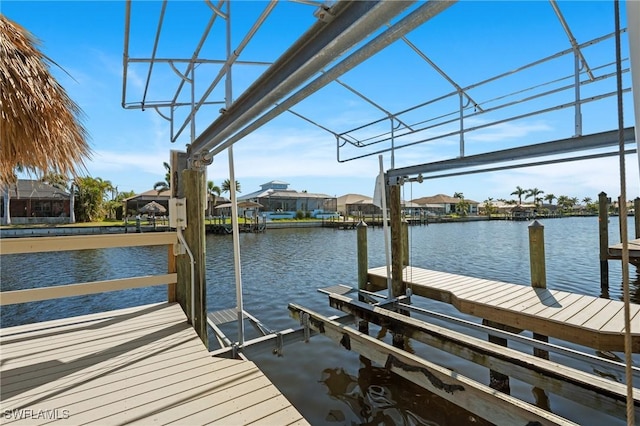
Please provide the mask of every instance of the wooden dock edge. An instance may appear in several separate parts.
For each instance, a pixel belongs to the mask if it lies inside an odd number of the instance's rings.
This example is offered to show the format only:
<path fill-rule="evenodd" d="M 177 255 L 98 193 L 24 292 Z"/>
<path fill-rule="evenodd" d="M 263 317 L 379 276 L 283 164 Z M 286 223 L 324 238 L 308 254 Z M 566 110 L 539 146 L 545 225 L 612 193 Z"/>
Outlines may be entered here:
<path fill-rule="evenodd" d="M 447 290 L 428 287 L 415 283 L 411 283 L 412 294 L 450 304 L 457 308 L 460 312 L 478 317 L 496 321 L 519 329 L 532 331 L 536 333 L 603 351 L 624 351 L 624 337 L 622 333 L 606 332 L 590 333 L 588 340 L 581 338 L 582 334 L 573 332 L 580 327 L 551 320 L 539 320 L 532 316 L 488 305 L 473 304 L 459 298 L 453 293 Z M 369 285 L 367 290 L 373 291 L 384 290 L 387 286 L 384 276 L 368 273 Z M 632 353 L 640 353 L 640 339 L 634 336 L 632 344 Z M 551 327 L 555 324 L 562 324 L 563 327 Z"/>
<path fill-rule="evenodd" d="M 546 411 L 511 396 L 498 392 L 487 386 L 474 381 L 458 373 L 437 365 L 394 347 L 296 304 L 289 304 L 290 315 L 299 319 L 302 314 L 309 314 L 311 328 L 337 342 L 347 349 L 358 353 L 374 362 L 384 366 L 394 373 L 465 409 L 470 412 L 496 424 L 575 425 L 570 420 Z"/>
<path fill-rule="evenodd" d="M 390 332 L 401 332 L 406 336 L 476 364 L 505 373 L 509 376 L 541 389 L 553 389 L 553 393 L 581 404 L 585 404 L 599 411 L 620 419 L 625 420 L 626 394 L 626 386 L 618 382 L 566 366 L 513 349 L 496 345 L 491 342 L 438 326 L 380 307 L 371 305 L 345 295 L 331 294 L 329 298 L 330 306 L 367 322 L 386 327 Z M 634 388 L 634 397 L 637 416 L 640 416 L 640 388 Z"/>

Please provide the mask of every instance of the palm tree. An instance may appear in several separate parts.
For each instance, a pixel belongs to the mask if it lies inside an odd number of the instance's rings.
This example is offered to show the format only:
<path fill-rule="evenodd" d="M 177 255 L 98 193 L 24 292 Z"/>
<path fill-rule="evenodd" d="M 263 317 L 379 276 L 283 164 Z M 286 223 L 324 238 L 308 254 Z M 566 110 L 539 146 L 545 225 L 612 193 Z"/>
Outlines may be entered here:
<path fill-rule="evenodd" d="M 225 193 L 230 192 L 232 187 L 230 179 L 225 179 L 222 184 L 221 187 L 223 193 Z M 235 191 L 237 192 L 241 192 L 241 189 L 240 184 L 236 179 L 235 184 Z"/>
<path fill-rule="evenodd" d="M 549 204 L 553 205 L 553 200 L 558 198 L 554 195 L 555 194 L 550 193 L 544 196 L 544 200 L 549 202 Z"/>
<path fill-rule="evenodd" d="M 74 181 L 69 179 L 66 175 L 59 173 L 49 172 L 44 174 L 40 180 L 41 181 L 61 190 L 68 191 L 70 196 L 69 204 L 70 216 L 70 223 L 75 223 L 75 195 L 73 189 Z"/>
<path fill-rule="evenodd" d="M 560 195 L 562 196 L 557 197 L 557 204 L 561 209 L 563 212 L 570 207 L 570 198 L 564 195 Z"/>
<path fill-rule="evenodd" d="M 75 187 L 74 195 L 76 202 L 74 207 L 76 216 L 80 222 L 88 222 L 95 221 L 103 217 L 105 212 L 105 206 L 109 192 L 114 188 L 110 181 L 106 181 L 100 178 L 84 177 L 77 177 L 74 181 L 72 186 Z"/>
<path fill-rule="evenodd" d="M 538 188 L 528 189 L 527 192 L 526 199 L 531 198 L 533 198 L 533 201 L 536 206 L 541 202 L 543 198 L 538 196 L 545 193 L 543 192 L 545 191 L 539 190 Z"/>
<path fill-rule="evenodd" d="M 522 196 L 526 194 L 527 192 L 528 191 L 524 189 L 519 186 L 517 186 L 515 191 L 510 194 L 511 195 L 516 195 L 518 198 L 518 204 L 522 204 Z"/>
<path fill-rule="evenodd" d="M 461 214 L 461 215 L 466 216 L 469 209 L 470 205 L 464 198 L 464 196 L 462 192 L 455 192 L 453 196 L 454 198 L 458 198 L 460 200 L 459 201 L 456 205 L 456 211 Z"/>
<path fill-rule="evenodd" d="M 171 169 L 170 165 L 166 162 L 163 162 L 163 165 L 166 171 L 165 176 L 165 180 L 163 181 L 159 181 L 154 184 L 153 189 L 157 191 L 158 195 L 162 192 L 170 189 L 171 175 Z"/>
<path fill-rule="evenodd" d="M 585 205 L 589 205 L 592 201 L 592 198 L 590 197 L 584 197 L 586 198 L 582 198 L 584 199 L 582 200 Z"/>
<path fill-rule="evenodd" d="M 494 204 L 493 203 L 493 199 L 491 196 L 484 201 L 485 208 L 484 206 L 486 216 L 490 216 L 495 212 L 496 208 Z"/>
<path fill-rule="evenodd" d="M 211 197 L 211 201 L 209 205 L 210 209 L 209 210 L 209 216 L 213 216 L 213 209 L 216 203 L 217 196 L 221 196 L 221 188 L 216 185 L 213 181 L 207 181 L 207 194 Z"/>
<path fill-rule="evenodd" d="M 66 175 L 58 173 L 50 172 L 41 177 L 40 181 L 48 184 L 56 188 L 61 190 L 68 191 L 69 179 Z"/>

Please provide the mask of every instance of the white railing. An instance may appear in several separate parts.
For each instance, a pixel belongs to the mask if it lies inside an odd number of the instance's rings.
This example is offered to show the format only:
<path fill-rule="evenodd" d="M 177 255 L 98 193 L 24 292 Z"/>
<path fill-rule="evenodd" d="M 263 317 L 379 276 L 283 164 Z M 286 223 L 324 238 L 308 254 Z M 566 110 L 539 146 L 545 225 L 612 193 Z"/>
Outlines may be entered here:
<path fill-rule="evenodd" d="M 166 284 L 168 285 L 168 302 L 174 302 L 177 277 L 175 259 L 173 252 L 173 246 L 177 241 L 176 232 L 158 232 L 152 233 L 94 235 L 42 237 L 14 238 L 5 238 L 0 241 L 0 255 L 5 255 L 61 251 L 146 246 L 168 245 L 168 272 L 163 274 L 107 280 L 37 288 L 0 292 L 0 306 L 14 304 L 98 293 Z"/>

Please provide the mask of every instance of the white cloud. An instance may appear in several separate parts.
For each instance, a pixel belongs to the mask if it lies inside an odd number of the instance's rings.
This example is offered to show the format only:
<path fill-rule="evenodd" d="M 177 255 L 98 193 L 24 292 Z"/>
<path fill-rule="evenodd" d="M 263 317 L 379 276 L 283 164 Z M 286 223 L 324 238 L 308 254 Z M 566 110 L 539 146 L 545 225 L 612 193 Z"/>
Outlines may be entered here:
<path fill-rule="evenodd" d="M 472 142 L 498 142 L 510 140 L 519 141 L 530 136 L 531 134 L 536 133 L 552 131 L 553 129 L 550 125 L 542 121 L 536 122 L 527 122 L 523 123 L 513 122 L 501 123 L 490 127 L 465 134 L 465 140 Z M 478 120 L 469 120 L 466 124 L 471 127 L 483 124 L 485 122 Z"/>

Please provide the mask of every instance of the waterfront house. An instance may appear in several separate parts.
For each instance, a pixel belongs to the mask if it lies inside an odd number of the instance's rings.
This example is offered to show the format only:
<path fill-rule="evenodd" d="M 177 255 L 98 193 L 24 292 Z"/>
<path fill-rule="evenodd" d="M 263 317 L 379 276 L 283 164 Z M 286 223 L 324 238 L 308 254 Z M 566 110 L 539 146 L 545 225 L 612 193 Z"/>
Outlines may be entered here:
<path fill-rule="evenodd" d="M 422 197 L 417 199 L 411 200 L 411 202 L 423 207 L 432 212 L 441 215 L 456 213 L 458 204 L 462 200 L 459 198 L 453 197 L 442 194 L 438 194 L 433 196 Z M 476 201 L 469 199 L 463 199 L 468 205 L 468 214 L 477 216 L 479 203 Z"/>
<path fill-rule="evenodd" d="M 380 215 L 382 212 L 381 208 L 373 204 L 373 199 L 370 197 L 358 194 L 346 194 L 337 198 L 337 210 L 341 215 L 358 217 L 372 215 Z"/>
<path fill-rule="evenodd" d="M 260 209 L 269 219 L 284 218 L 293 218 L 301 211 L 306 217 L 323 218 L 336 216 L 337 205 L 336 204 L 336 198 L 326 194 L 316 193 L 310 193 L 306 191 L 297 191 L 289 188 L 289 183 L 274 180 L 261 185 L 261 189 L 257 191 L 238 197 L 238 201 L 251 201 L 259 203 L 262 207 Z"/>
<path fill-rule="evenodd" d="M 20 179 L 2 189 L 2 200 L 0 206 L 2 217 L 2 224 L 68 223 L 70 219 L 70 194 L 64 190 L 36 180 Z"/>

